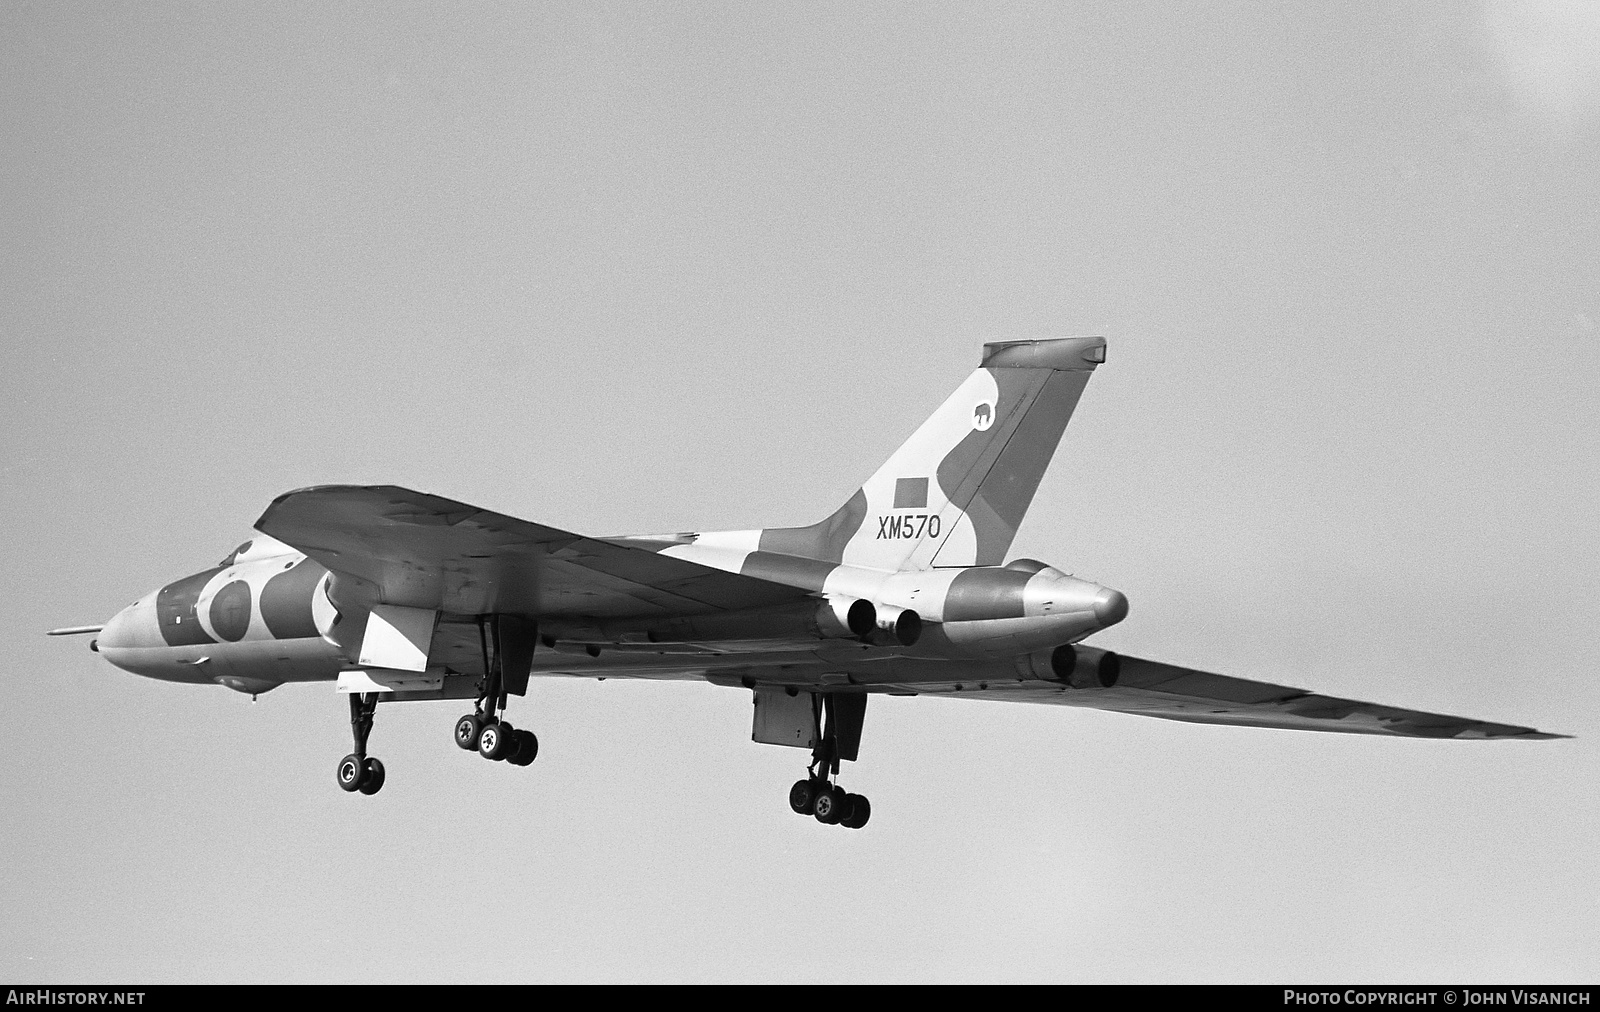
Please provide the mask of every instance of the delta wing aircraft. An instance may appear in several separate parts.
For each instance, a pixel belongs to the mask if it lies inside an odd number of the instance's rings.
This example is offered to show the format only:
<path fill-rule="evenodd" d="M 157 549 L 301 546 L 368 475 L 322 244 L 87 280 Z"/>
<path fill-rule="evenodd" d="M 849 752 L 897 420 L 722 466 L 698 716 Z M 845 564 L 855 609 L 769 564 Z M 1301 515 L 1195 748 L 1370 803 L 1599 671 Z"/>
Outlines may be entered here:
<path fill-rule="evenodd" d="M 336 767 L 343 790 L 375 795 L 385 782 L 385 766 L 366 751 L 378 701 L 476 700 L 453 728 L 457 746 L 524 767 L 538 755 L 538 738 L 505 719 L 509 697 L 525 695 L 532 675 L 703 680 L 753 693 L 753 741 L 810 750 L 808 773 L 789 790 L 791 809 L 825 823 L 861 829 L 871 814 L 869 801 L 838 786 L 840 763 L 858 758 L 867 702 L 873 695 L 932 695 L 1095 708 L 1200 723 L 1436 738 L 1553 738 L 1534 729 L 1377 705 L 1121 655 L 1081 642 L 1128 615 L 1125 595 L 1037 561 L 1005 557 L 1078 401 L 1107 347 L 1101 337 L 987 343 L 980 366 L 846 503 L 819 522 L 805 527 L 601 538 L 586 537 L 400 487 L 331 485 L 294 490 L 277 498 L 254 525 L 259 533 L 212 567 L 149 592 L 102 626 L 54 630 L 52 634 L 99 633 L 90 646 L 120 669 L 163 680 L 220 685 L 254 696 L 288 682 L 331 681 L 348 696 L 354 748 Z"/>

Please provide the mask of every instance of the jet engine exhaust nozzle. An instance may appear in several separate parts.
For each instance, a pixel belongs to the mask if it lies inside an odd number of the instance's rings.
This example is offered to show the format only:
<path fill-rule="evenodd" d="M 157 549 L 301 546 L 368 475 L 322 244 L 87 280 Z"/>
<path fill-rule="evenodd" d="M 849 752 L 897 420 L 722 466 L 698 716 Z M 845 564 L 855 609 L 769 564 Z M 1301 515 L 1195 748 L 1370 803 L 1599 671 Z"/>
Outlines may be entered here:
<path fill-rule="evenodd" d="M 861 640 L 884 642 L 887 637 L 902 646 L 910 646 L 916 643 L 921 636 L 923 625 L 921 617 L 915 610 L 889 605 L 877 605 L 867 599 L 858 599 L 851 603 L 846 613 L 846 624 L 850 633 Z"/>
<path fill-rule="evenodd" d="M 1038 650 L 1019 659 L 1019 670 L 1034 677 L 1064 684 L 1075 689 L 1112 689 L 1120 681 L 1121 659 L 1117 653 L 1083 645 L 1065 644 L 1050 650 Z"/>
<path fill-rule="evenodd" d="M 910 646 L 916 643 L 922 633 L 922 621 L 920 616 L 915 610 L 886 605 L 876 610 L 876 624 L 879 629 L 891 634 L 896 642 L 903 646 Z"/>

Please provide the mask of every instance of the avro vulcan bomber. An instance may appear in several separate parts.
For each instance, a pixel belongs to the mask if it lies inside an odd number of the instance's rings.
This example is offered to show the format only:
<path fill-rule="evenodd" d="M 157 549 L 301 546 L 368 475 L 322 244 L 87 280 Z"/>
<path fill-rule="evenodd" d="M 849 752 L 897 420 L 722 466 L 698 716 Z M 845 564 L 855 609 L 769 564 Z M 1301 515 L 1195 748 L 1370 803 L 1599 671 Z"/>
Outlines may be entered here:
<path fill-rule="evenodd" d="M 857 759 L 871 697 L 930 695 L 1093 708 L 1200 723 L 1436 738 L 1552 738 L 1533 729 L 1360 702 L 1113 653 L 1084 642 L 1129 614 L 1125 595 L 1038 561 L 1006 555 L 1084 389 L 1107 350 L 1102 337 L 988 343 L 980 366 L 840 508 L 811 526 L 603 538 L 587 537 L 400 487 L 331 485 L 290 491 L 274 501 L 254 525 L 259 533 L 213 566 L 146 594 L 102 626 L 54 630 L 55 634 L 98 633 L 90 647 L 121 669 L 157 679 L 224 686 L 253 696 L 289 682 L 331 681 L 349 700 L 354 749 L 335 768 L 343 790 L 375 795 L 385 782 L 384 765 L 366 751 L 378 702 L 469 699 L 473 708 L 453 724 L 455 745 L 489 759 L 526 767 L 539 752 L 536 735 L 507 720 L 508 703 L 541 676 L 702 680 L 753 694 L 753 741 L 808 750 L 809 770 L 788 792 L 792 810 L 825 823 L 861 829 L 871 814 L 870 802 L 838 785 L 841 763 Z"/>

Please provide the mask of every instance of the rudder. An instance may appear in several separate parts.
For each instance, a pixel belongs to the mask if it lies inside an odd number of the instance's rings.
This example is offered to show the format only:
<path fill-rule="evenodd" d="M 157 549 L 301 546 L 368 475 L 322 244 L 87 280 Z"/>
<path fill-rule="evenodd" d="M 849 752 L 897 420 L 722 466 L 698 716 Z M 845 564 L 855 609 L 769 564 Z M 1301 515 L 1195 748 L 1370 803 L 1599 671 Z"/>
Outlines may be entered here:
<path fill-rule="evenodd" d="M 1084 337 L 986 343 L 980 367 L 939 407 L 839 511 L 811 527 L 764 530 L 760 536 L 760 550 L 886 570 L 1001 564 L 1094 368 L 1105 360 L 1105 338 Z"/>

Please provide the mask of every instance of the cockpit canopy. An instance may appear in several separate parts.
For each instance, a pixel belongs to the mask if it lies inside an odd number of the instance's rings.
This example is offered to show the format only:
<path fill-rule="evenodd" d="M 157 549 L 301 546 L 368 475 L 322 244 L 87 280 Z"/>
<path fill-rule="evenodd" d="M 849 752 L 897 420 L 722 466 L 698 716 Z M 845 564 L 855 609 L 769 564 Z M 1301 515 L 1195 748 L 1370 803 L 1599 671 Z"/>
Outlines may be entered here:
<path fill-rule="evenodd" d="M 294 548 L 278 540 L 265 535 L 258 535 L 252 539 L 244 542 L 218 563 L 219 567 L 227 567 L 240 563 L 285 556 L 301 554 Z"/>

